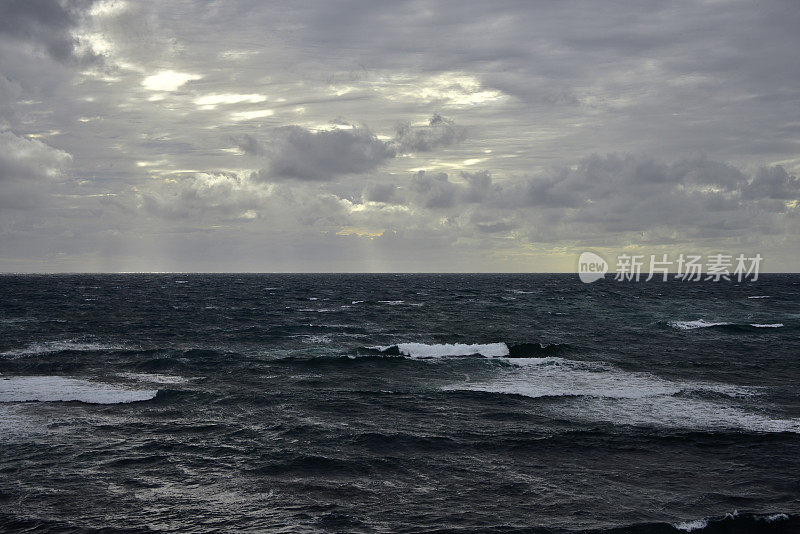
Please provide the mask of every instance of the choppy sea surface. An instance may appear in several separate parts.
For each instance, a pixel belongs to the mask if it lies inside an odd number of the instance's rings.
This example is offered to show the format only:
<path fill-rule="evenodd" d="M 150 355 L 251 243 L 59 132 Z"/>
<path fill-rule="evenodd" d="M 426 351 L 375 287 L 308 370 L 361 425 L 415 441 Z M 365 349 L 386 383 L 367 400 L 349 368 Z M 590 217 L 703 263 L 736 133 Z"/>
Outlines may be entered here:
<path fill-rule="evenodd" d="M 0 275 L 0 531 L 53 532 L 523 532 L 546 533 L 800 532 L 800 275 L 763 275 L 755 282 L 580 282 L 575 275 L 289 275 L 112 274 L 106 275 Z"/>

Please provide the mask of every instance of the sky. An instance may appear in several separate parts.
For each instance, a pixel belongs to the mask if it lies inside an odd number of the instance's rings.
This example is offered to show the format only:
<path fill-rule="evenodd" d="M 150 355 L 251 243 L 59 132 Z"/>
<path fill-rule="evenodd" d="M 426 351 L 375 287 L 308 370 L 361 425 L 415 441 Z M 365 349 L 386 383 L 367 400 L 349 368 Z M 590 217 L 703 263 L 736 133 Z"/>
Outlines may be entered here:
<path fill-rule="evenodd" d="M 620 254 L 762 254 L 762 271 L 800 271 L 800 5 L 795 1 L 501 1 L 376 1 L 263 2 L 259 0 L 177 1 L 1 0 L 0 5 L 0 272 L 128 272 L 132 271 L 279 272 L 573 272 L 580 252 L 592 251 L 610 258 Z"/>

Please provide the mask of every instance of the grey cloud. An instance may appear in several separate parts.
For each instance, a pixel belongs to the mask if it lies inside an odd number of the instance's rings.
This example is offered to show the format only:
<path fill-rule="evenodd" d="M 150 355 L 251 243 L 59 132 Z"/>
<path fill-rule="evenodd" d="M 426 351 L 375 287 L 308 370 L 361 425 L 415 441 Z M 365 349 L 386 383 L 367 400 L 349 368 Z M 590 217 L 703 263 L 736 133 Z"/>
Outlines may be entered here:
<path fill-rule="evenodd" d="M 311 181 L 325 181 L 342 174 L 359 174 L 373 170 L 386 160 L 394 157 L 395 152 L 366 128 L 339 129 L 314 132 L 298 126 L 287 126 L 276 129 L 275 138 L 268 149 L 270 160 L 268 168 L 256 174 L 253 178 L 260 180 L 287 178 Z"/>
<path fill-rule="evenodd" d="M 476 223 L 476 228 L 480 231 L 486 233 L 505 233 L 516 228 L 517 225 L 502 221 L 494 221 L 496 222 L 482 223 Z"/>
<path fill-rule="evenodd" d="M 760 168 L 754 179 L 743 189 L 743 196 L 748 199 L 754 199 L 795 200 L 800 199 L 800 180 L 795 176 L 790 176 L 782 166 L 778 165 L 770 168 Z"/>
<path fill-rule="evenodd" d="M 516 190 L 510 201 L 514 205 L 576 208 L 587 204 L 606 200 L 610 202 L 633 195 L 648 197 L 656 196 L 685 187 L 719 187 L 728 191 L 738 190 L 747 180 L 740 170 L 726 164 L 703 159 L 683 160 L 671 165 L 641 156 L 611 154 L 607 156 L 593 155 L 582 160 L 576 169 L 562 169 L 547 177 L 530 179 Z"/>
<path fill-rule="evenodd" d="M 212 213 L 227 218 L 239 218 L 248 219 L 247 215 L 256 216 L 247 212 L 263 208 L 266 195 L 264 190 L 249 183 L 247 179 L 232 173 L 222 172 L 205 172 L 196 174 L 182 180 L 177 189 L 157 192 L 153 191 L 145 192 L 139 195 L 142 209 L 152 214 L 169 219 L 185 219 L 200 214 Z"/>
<path fill-rule="evenodd" d="M 447 173 L 427 173 L 423 171 L 419 171 L 412 176 L 408 187 L 412 194 L 412 202 L 428 208 L 447 208 L 455 205 L 486 202 L 493 202 L 500 193 L 500 188 L 493 185 L 491 176 L 488 171 L 481 171 L 470 173 L 462 171 L 461 176 L 465 183 L 451 182 Z"/>
<path fill-rule="evenodd" d="M 232 140 L 245 155 L 268 158 L 269 162 L 267 167 L 253 174 L 253 178 L 258 181 L 268 181 L 288 178 L 303 181 L 329 181 L 341 175 L 366 173 L 374 170 L 384 163 L 400 154 L 432 151 L 437 148 L 449 146 L 464 138 L 464 131 L 452 121 L 435 114 L 424 127 L 412 127 L 407 122 L 398 126 L 395 137 L 389 141 L 382 141 L 366 126 L 356 126 L 339 119 L 333 123 L 341 127 L 330 130 L 313 131 L 296 125 L 280 127 L 274 130 L 267 145 L 248 134 L 235 135 Z"/>
<path fill-rule="evenodd" d="M 254 137 L 248 134 L 242 134 L 231 137 L 231 140 L 244 154 L 252 156 L 258 156 L 265 155 L 266 152 L 262 144 Z"/>
<path fill-rule="evenodd" d="M 395 199 L 397 189 L 397 185 L 390 183 L 371 183 L 365 187 L 362 193 L 363 198 L 368 201 L 388 203 Z"/>
<path fill-rule="evenodd" d="M 73 57 L 76 43 L 70 32 L 80 21 L 83 10 L 87 9 L 92 4 L 94 0 L 73 0 L 69 1 L 47 0 L 6 0 L 0 4 L 0 35 L 39 44 L 56 60 L 65 61 Z"/>
<path fill-rule="evenodd" d="M 344 264 L 356 270 L 374 268 L 352 252 L 364 247 L 379 267 L 426 270 L 464 266 L 477 269 L 538 268 L 527 247 L 562 250 L 580 242 L 592 246 L 691 243 L 699 248 L 768 243 L 784 269 L 796 269 L 800 211 L 791 201 L 797 199 L 797 142 L 800 104 L 798 59 L 800 11 L 793 2 L 727 3 L 612 4 L 598 11 L 592 2 L 434 2 L 420 11 L 415 4 L 368 2 L 294 4 L 234 0 L 227 2 L 128 2 L 122 7 L 87 11 L 88 1 L 0 1 L 9 16 L 0 16 L 0 115 L 17 138 L 0 147 L 5 169 L 17 168 L 13 178 L 0 178 L 0 201 L 4 207 L 49 206 L 47 210 L 0 210 L 0 241 L 4 268 L 33 268 L 58 252 L 74 258 L 70 269 L 99 268 L 186 268 L 335 269 Z M 144 90 L 141 80 L 165 70 L 202 77 L 169 93 Z M 73 33 L 97 44 L 104 61 L 87 69 L 77 60 Z M 263 102 L 236 102 L 201 110 L 196 101 L 208 95 L 263 95 Z M 313 128 L 341 116 L 370 126 L 322 133 Z M 42 165 L 9 157 L 8 145 L 24 141 Z M 474 158 L 492 174 L 451 171 Z M 391 237 L 336 236 L 344 227 Z M 66 161 L 37 143 L 75 156 L 66 173 Z M 265 120 L 246 120 L 246 111 L 271 111 Z M 404 250 L 406 263 L 379 262 Z M 172 264 L 157 264 L 160 254 L 173 254 Z M 433 168 L 424 176 L 414 177 L 415 168 Z"/>
<path fill-rule="evenodd" d="M 36 139 L 27 139 L 19 136 L 9 130 L 0 130 L 0 206 L 7 208 L 28 209 L 38 207 L 46 196 L 49 183 L 59 177 L 62 170 L 72 157 L 68 153 L 54 148 Z"/>
<path fill-rule="evenodd" d="M 420 171 L 413 175 L 409 185 L 410 189 L 415 195 L 415 199 L 418 204 L 428 208 L 437 208 L 450 207 L 455 203 L 459 188 L 456 184 L 450 182 L 447 173 L 437 173 L 429 174 L 424 171 Z"/>
<path fill-rule="evenodd" d="M 395 195 L 393 202 L 405 202 L 415 206 L 456 216 L 471 212 L 468 223 L 480 233 L 499 233 L 526 227 L 539 240 L 541 231 L 555 241 L 577 235 L 602 236 L 607 239 L 629 233 L 657 232 L 666 243 L 670 231 L 679 232 L 683 239 L 738 236 L 755 226 L 770 234 L 784 232 L 780 217 L 789 211 L 785 201 L 800 198 L 800 182 L 779 166 L 760 169 L 752 179 L 748 179 L 740 170 L 724 163 L 704 159 L 684 160 L 669 164 L 645 156 L 595 155 L 586 158 L 573 168 L 563 168 L 539 177 L 494 183 L 489 172 L 462 173 L 460 182 L 451 181 L 448 174 L 417 172 L 410 178 L 407 195 Z"/>
<path fill-rule="evenodd" d="M 397 126 L 395 136 L 391 144 L 396 147 L 398 154 L 405 154 L 431 151 L 437 148 L 450 146 L 462 140 L 466 137 L 465 129 L 456 125 L 453 121 L 445 118 L 436 113 L 429 121 L 427 125 L 422 127 L 414 127 L 407 123 L 403 123 Z"/>

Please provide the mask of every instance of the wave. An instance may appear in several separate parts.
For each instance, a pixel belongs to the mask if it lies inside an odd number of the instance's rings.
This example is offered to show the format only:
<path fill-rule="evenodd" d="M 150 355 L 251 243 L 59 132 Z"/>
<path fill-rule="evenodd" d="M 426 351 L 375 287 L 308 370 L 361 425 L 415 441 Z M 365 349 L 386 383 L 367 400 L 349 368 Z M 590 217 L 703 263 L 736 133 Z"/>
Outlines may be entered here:
<path fill-rule="evenodd" d="M 434 358 L 468 356 L 497 357 L 505 357 L 509 355 L 509 347 L 504 343 L 476 344 L 435 344 L 413 343 L 401 343 L 389 346 L 370 347 L 382 354 L 393 356 L 405 356 L 413 358 Z"/>
<path fill-rule="evenodd" d="M 483 344 L 435 344 L 413 343 L 402 343 L 386 346 L 368 347 L 361 349 L 370 352 L 390 356 L 402 356 L 419 359 L 426 359 L 471 356 L 489 358 L 527 358 L 560 353 L 570 348 L 565 344 L 556 344 L 546 345 L 539 343 L 523 343 L 510 345 L 504 342 Z"/>
<path fill-rule="evenodd" d="M 177 384 L 186 383 L 193 379 L 187 377 L 149 373 L 122 372 L 115 374 L 122 378 L 139 382 L 163 384 Z"/>
<path fill-rule="evenodd" d="M 762 299 L 771 298 L 771 296 L 769 295 L 759 295 L 755 296 L 749 296 L 746 298 L 751 299 Z"/>
<path fill-rule="evenodd" d="M 647 373 L 626 371 L 603 362 L 576 361 L 557 357 L 503 359 L 504 364 L 490 378 L 468 379 L 442 387 L 442 391 L 513 395 L 535 399 L 555 417 L 584 423 L 597 422 L 636 426 L 718 432 L 732 429 L 758 433 L 800 433 L 800 419 L 783 419 L 769 416 L 759 401 L 760 389 L 722 383 L 670 380 Z"/>
<path fill-rule="evenodd" d="M 12 358 L 16 358 L 63 352 L 92 352 L 101 351 L 130 350 L 130 347 L 122 345 L 115 345 L 92 342 L 81 342 L 69 340 L 63 341 L 34 342 L 23 348 L 17 349 L 13 349 L 0 353 L 0 357 Z"/>
<path fill-rule="evenodd" d="M 729 322 L 711 322 L 701 319 L 691 321 L 670 321 L 668 324 L 673 327 L 682 330 L 691 330 L 701 328 L 709 328 L 723 326 L 730 326 L 734 324 Z"/>
<path fill-rule="evenodd" d="M 110 404 L 127 403 L 151 400 L 157 396 L 158 390 L 143 390 L 125 389 L 107 384 L 69 377 L 55 376 L 15 376 L 0 378 L 0 403 L 17 402 L 67 402 L 74 401 L 92 404 Z"/>
<path fill-rule="evenodd" d="M 700 319 L 689 321 L 669 321 L 668 324 L 674 328 L 681 330 L 692 330 L 706 328 L 719 328 L 735 330 L 748 330 L 752 328 L 779 328 L 784 327 L 784 323 L 750 323 L 716 322 L 712 322 Z"/>
<path fill-rule="evenodd" d="M 800 528 L 800 517 L 784 513 L 764 514 L 741 514 L 735 511 L 720 517 L 704 518 L 685 521 L 671 524 L 670 526 L 679 532 L 691 532 L 699 534 L 706 533 L 731 532 L 746 532 L 755 534 L 759 533 L 786 532 L 791 526 L 792 530 Z"/>

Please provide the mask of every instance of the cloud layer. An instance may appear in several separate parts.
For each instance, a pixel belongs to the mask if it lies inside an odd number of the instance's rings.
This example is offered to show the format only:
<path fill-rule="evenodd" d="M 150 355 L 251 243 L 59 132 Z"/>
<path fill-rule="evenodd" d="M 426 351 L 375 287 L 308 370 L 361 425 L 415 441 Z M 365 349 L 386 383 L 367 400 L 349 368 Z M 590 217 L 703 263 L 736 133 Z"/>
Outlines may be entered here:
<path fill-rule="evenodd" d="M 461 2 L 335 3 L 192 2 L 12 1 L 0 5 L 0 270 L 449 270 L 569 270 L 583 248 L 617 252 L 762 252 L 767 270 L 797 270 L 800 125 L 799 12 L 793 3 L 776 0 L 759 4 L 741 1 L 611 5 L 599 12 L 593 2 L 465 4 Z"/>

